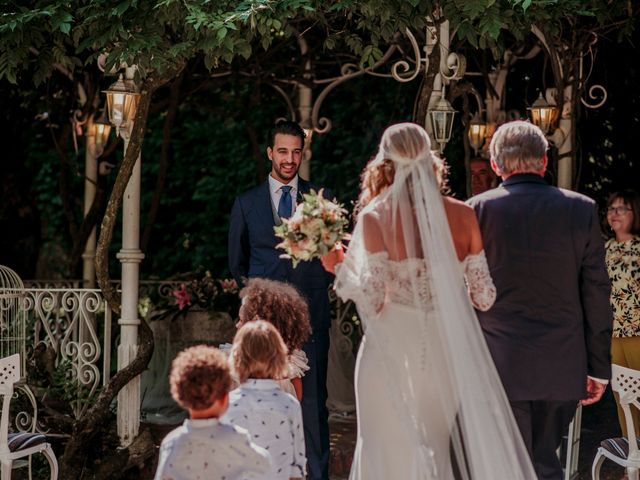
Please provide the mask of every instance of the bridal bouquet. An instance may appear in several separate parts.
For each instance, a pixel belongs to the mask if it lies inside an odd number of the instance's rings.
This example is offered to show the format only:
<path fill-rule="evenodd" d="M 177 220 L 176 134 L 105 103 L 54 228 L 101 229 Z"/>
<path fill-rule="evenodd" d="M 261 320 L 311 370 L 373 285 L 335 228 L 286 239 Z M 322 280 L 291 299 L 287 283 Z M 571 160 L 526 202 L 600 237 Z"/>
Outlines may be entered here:
<path fill-rule="evenodd" d="M 319 258 L 327 254 L 346 234 L 345 230 L 348 225 L 347 212 L 341 204 L 333 202 L 324 198 L 322 188 L 318 193 L 313 190 L 309 193 L 303 195 L 303 201 L 297 207 L 291 218 L 283 220 L 281 225 L 274 227 L 276 236 L 284 240 L 276 246 L 286 252 L 280 257 L 292 259 L 294 268 L 301 261 L 308 261 L 314 258 Z"/>

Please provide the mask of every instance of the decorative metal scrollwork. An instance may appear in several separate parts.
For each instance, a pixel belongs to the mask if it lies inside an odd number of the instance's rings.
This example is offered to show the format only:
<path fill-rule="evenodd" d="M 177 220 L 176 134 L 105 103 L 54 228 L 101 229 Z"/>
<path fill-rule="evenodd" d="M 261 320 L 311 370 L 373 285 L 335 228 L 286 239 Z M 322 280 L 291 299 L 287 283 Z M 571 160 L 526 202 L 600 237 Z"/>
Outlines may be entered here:
<path fill-rule="evenodd" d="M 34 320 L 34 331 L 33 346 L 43 342 L 57 353 L 56 366 L 69 365 L 68 381 L 75 382 L 79 397 L 71 402 L 74 417 L 79 418 L 88 408 L 88 401 L 97 391 L 101 382 L 101 370 L 103 366 L 99 365 L 102 349 L 101 341 L 97 332 L 98 322 L 102 319 L 106 306 L 100 290 L 88 289 L 61 289 L 25 289 L 24 311 Z"/>
<path fill-rule="evenodd" d="M 588 95 L 589 99 L 594 100 L 600 99 L 601 100 L 595 103 L 590 103 L 583 98 L 580 99 L 582 104 L 588 108 L 592 109 L 596 109 L 601 107 L 606 101 L 608 97 L 607 90 L 601 85 L 597 84 L 592 86 L 588 89 Z"/>
<path fill-rule="evenodd" d="M 464 55 L 455 53 L 449 53 L 446 59 L 445 64 L 448 70 L 447 72 L 443 70 L 440 72 L 443 78 L 449 81 L 456 80 L 461 80 L 464 76 L 466 72 L 467 61 Z"/>
<path fill-rule="evenodd" d="M 339 331 L 341 335 L 337 342 L 337 348 L 342 352 L 350 352 L 354 355 L 356 353 L 363 335 L 362 323 L 360 321 L 354 303 L 350 301 L 344 302 L 338 297 L 332 289 L 329 289 L 329 297 L 333 313 L 333 321 L 337 322 Z M 335 337 L 331 341 L 336 342 Z"/>
<path fill-rule="evenodd" d="M 428 56 L 425 51 L 425 54 L 423 58 L 422 53 L 415 37 L 407 27 L 405 33 L 411 44 L 413 52 L 415 69 L 411 72 L 411 65 L 405 60 L 400 60 L 394 63 L 391 68 L 391 76 L 396 80 L 400 82 L 408 82 L 414 80 L 422 70 L 424 64 L 424 69 L 426 70 L 428 66 Z"/>

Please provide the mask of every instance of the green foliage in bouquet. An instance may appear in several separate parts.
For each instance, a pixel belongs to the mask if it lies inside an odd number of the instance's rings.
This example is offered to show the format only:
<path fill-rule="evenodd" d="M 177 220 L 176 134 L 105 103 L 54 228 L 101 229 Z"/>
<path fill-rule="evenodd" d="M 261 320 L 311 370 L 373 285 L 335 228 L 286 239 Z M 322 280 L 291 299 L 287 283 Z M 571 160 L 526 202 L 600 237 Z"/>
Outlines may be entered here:
<path fill-rule="evenodd" d="M 303 195 L 303 200 L 297 207 L 292 217 L 288 219 L 283 219 L 282 224 L 274 227 L 276 236 L 284 240 L 276 246 L 286 252 L 280 257 L 292 259 L 294 268 L 301 261 L 307 261 L 324 256 L 340 241 L 345 237 L 349 222 L 346 211 L 341 204 L 327 199 L 323 197 L 323 189 L 318 192 L 313 190 Z"/>

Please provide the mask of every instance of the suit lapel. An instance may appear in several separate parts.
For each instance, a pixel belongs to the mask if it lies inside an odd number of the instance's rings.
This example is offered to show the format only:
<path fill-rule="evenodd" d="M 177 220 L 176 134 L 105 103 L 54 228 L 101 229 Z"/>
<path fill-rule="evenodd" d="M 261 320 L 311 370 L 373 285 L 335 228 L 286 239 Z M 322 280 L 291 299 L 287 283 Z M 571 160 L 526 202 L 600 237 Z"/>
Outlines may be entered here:
<path fill-rule="evenodd" d="M 266 222 L 273 226 L 276 224 L 274 217 L 269 184 L 266 180 L 261 186 L 258 191 L 258 195 L 255 204 L 256 211 L 258 212 L 260 218 L 264 219 L 264 222 Z"/>
<path fill-rule="evenodd" d="M 311 188 L 310 182 L 306 181 L 299 177 L 298 180 L 298 192 L 297 197 L 296 204 L 300 204 L 303 200 L 303 194 L 309 193 L 309 192 Z"/>

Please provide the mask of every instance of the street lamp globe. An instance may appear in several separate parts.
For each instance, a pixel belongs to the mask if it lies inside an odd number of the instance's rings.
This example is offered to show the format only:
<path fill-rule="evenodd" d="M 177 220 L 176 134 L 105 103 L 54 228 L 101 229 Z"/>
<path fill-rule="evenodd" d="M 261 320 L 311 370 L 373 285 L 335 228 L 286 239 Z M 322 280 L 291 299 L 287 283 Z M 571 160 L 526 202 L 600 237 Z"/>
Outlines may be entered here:
<path fill-rule="evenodd" d="M 542 130 L 546 135 L 550 132 L 556 121 L 558 114 L 558 109 L 555 104 L 551 104 L 540 94 L 538 98 L 528 109 L 531 115 L 532 122 Z"/>
<path fill-rule="evenodd" d="M 442 95 L 433 108 L 428 111 L 426 120 L 429 122 L 434 141 L 439 144 L 441 152 L 444 148 L 444 147 L 451 137 L 453 123 L 456 111 L 446 99 Z"/>
<path fill-rule="evenodd" d="M 469 142 L 472 147 L 477 155 L 478 151 L 483 147 L 486 137 L 487 133 L 487 124 L 481 119 L 479 114 L 476 113 L 470 123 L 468 134 Z"/>
<path fill-rule="evenodd" d="M 121 73 L 118 80 L 114 83 L 104 92 L 107 96 L 107 107 L 110 121 L 116 128 L 117 133 L 120 134 L 120 129 L 125 128 L 130 125 L 135 114 L 140 96 L 134 81 L 129 79 L 124 80 Z"/>
<path fill-rule="evenodd" d="M 107 144 L 111 129 L 111 125 L 106 117 L 104 110 L 103 110 L 102 114 L 96 119 L 92 122 L 90 126 L 91 130 L 90 135 L 94 135 L 96 145 L 99 149 L 103 148 Z"/>

